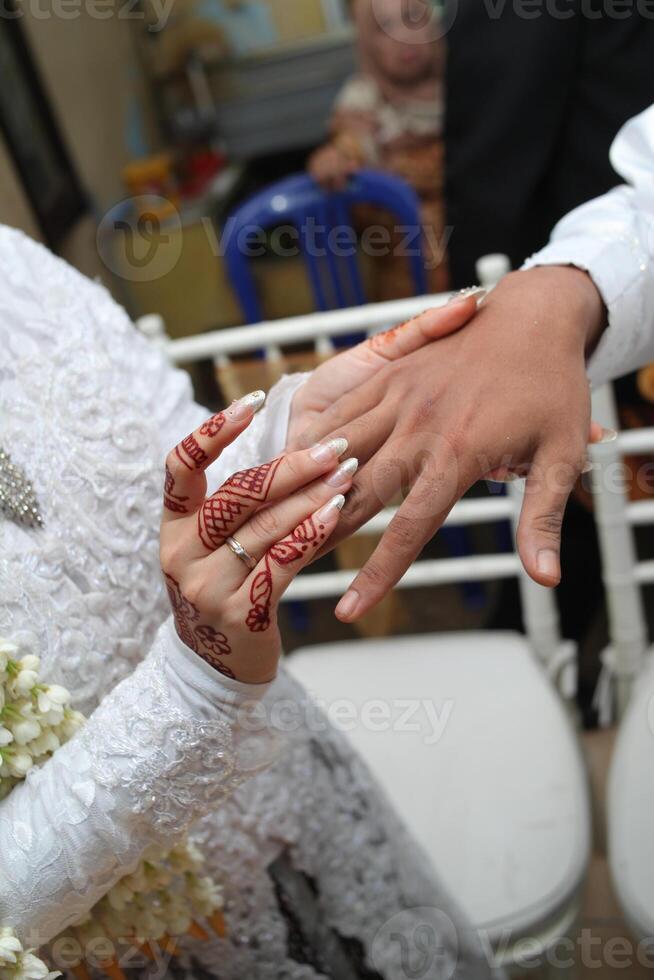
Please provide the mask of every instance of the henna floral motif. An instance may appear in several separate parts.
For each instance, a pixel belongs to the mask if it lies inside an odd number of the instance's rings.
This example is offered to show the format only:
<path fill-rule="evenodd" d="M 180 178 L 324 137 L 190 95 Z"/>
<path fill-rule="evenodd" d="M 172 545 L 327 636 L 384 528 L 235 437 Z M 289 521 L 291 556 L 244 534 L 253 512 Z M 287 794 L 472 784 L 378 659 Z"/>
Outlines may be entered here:
<path fill-rule="evenodd" d="M 282 567 L 303 558 L 309 550 L 318 548 L 326 536 L 324 523 L 316 526 L 313 517 L 309 517 L 293 531 L 289 537 L 273 545 L 264 558 L 264 568 L 254 577 L 250 591 L 250 600 L 252 604 L 246 619 L 246 625 L 251 632 L 265 632 L 270 626 L 273 589 L 273 582 L 271 561 Z"/>
<path fill-rule="evenodd" d="M 289 537 L 272 546 L 269 552 L 270 556 L 278 565 L 284 566 L 304 556 L 310 547 L 317 548 L 325 538 L 325 529 L 324 524 L 320 524 L 316 527 L 313 517 L 309 517 L 296 528 Z"/>
<path fill-rule="evenodd" d="M 280 458 L 271 462 L 235 474 L 211 497 L 206 500 L 198 514 L 198 530 L 201 541 L 208 550 L 215 550 L 220 547 L 234 530 L 242 524 L 241 515 L 266 501 L 268 497 L 277 468 L 281 462 Z"/>
<path fill-rule="evenodd" d="M 265 568 L 254 577 L 250 591 L 250 599 L 252 604 L 246 619 L 246 625 L 251 632 L 264 632 L 271 626 L 270 614 L 272 601 L 273 583 L 269 558 L 267 554 L 264 561 Z"/>
<path fill-rule="evenodd" d="M 174 493 L 175 487 L 175 480 L 169 468 L 166 465 L 164 493 L 164 505 L 166 509 L 174 513 L 183 514 L 189 513 L 184 503 L 190 498 L 178 496 Z"/>
<path fill-rule="evenodd" d="M 183 642 L 218 671 L 228 677 L 234 679 L 234 673 L 218 658 L 230 655 L 232 651 L 226 636 L 209 625 L 199 624 L 200 614 L 196 606 L 185 597 L 178 582 L 171 576 L 163 573 L 174 617 L 177 632 Z"/>
<path fill-rule="evenodd" d="M 201 469 L 207 462 L 209 458 L 207 453 L 201 448 L 195 436 L 191 434 L 184 439 L 181 444 L 176 447 L 176 453 L 181 462 L 190 470 L 197 469 Z"/>
<path fill-rule="evenodd" d="M 201 435 L 211 438 L 215 437 L 222 429 L 225 424 L 226 420 L 223 413 L 219 413 L 203 424 L 199 431 Z"/>

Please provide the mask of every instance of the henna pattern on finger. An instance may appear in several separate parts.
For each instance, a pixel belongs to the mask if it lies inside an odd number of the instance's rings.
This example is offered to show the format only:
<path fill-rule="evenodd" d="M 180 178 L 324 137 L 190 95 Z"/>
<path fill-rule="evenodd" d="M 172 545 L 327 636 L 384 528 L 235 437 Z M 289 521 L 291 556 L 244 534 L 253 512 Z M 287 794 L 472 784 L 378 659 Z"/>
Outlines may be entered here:
<path fill-rule="evenodd" d="M 312 516 L 304 521 L 294 530 L 290 536 L 272 546 L 269 552 L 270 557 L 280 566 L 286 565 L 304 556 L 311 547 L 317 548 L 325 537 L 325 524 L 316 525 Z"/>
<path fill-rule="evenodd" d="M 175 479 L 168 466 L 166 466 L 165 473 L 164 498 L 164 507 L 171 512 L 179 514 L 185 514 L 189 512 L 185 504 L 189 498 L 180 496 L 175 494 Z"/>
<path fill-rule="evenodd" d="M 230 536 L 231 530 L 241 525 L 240 516 L 246 506 L 243 502 L 223 494 L 222 490 L 206 500 L 198 514 L 198 528 L 201 541 L 208 550 L 217 550 L 226 540 Z"/>
<path fill-rule="evenodd" d="M 252 605 L 246 618 L 246 625 L 251 632 L 264 632 L 271 626 L 271 610 L 273 587 L 272 572 L 268 555 L 266 555 L 264 561 L 264 569 L 254 577 L 250 591 L 250 598 Z"/>
<path fill-rule="evenodd" d="M 397 334 L 411 322 L 411 318 L 387 330 L 374 335 L 369 339 L 369 345 L 372 350 L 380 352 L 396 340 Z"/>
<path fill-rule="evenodd" d="M 252 604 L 246 619 L 246 625 L 251 632 L 264 632 L 270 627 L 273 590 L 272 562 L 281 567 L 286 566 L 305 557 L 310 550 L 319 548 L 326 536 L 325 525 L 321 523 L 316 525 L 313 517 L 309 517 L 293 531 L 291 535 L 271 547 L 264 558 L 264 568 L 254 577 L 250 591 L 250 600 Z"/>
<path fill-rule="evenodd" d="M 233 496 L 238 496 L 257 503 L 264 503 L 268 497 L 274 477 L 284 457 L 279 457 L 273 461 L 233 474 L 226 482 L 221 489 Z"/>
<path fill-rule="evenodd" d="M 180 460 L 189 470 L 200 469 L 206 464 L 209 458 L 208 454 L 202 449 L 194 435 L 190 434 L 176 448 L 175 452 Z"/>
<path fill-rule="evenodd" d="M 271 462 L 236 473 L 227 480 L 217 492 L 206 500 L 198 514 L 198 532 L 203 545 L 210 551 L 217 550 L 236 529 L 243 523 L 242 515 L 265 503 L 270 492 L 275 475 L 283 457 L 279 458 Z"/>
<path fill-rule="evenodd" d="M 201 435 L 211 438 L 215 437 L 222 429 L 225 424 L 226 419 L 223 413 L 219 413 L 203 424 L 199 431 Z"/>
<path fill-rule="evenodd" d="M 196 606 L 185 597 L 178 582 L 171 576 L 164 573 L 165 582 L 174 618 L 176 630 L 182 642 L 222 674 L 232 679 L 236 679 L 231 669 L 224 664 L 220 658 L 230 655 L 232 651 L 226 636 L 211 626 L 198 623 L 200 613 Z"/>

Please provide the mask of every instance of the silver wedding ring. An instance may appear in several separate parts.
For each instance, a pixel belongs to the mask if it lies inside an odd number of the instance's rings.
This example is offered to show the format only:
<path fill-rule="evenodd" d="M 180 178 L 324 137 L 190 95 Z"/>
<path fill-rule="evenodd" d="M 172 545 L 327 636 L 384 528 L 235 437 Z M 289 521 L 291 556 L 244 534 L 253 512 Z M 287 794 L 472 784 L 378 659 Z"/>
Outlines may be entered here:
<path fill-rule="evenodd" d="M 257 566 L 258 562 L 234 537 L 228 537 L 225 543 L 230 550 L 240 559 L 244 562 L 249 569 L 252 570 Z"/>

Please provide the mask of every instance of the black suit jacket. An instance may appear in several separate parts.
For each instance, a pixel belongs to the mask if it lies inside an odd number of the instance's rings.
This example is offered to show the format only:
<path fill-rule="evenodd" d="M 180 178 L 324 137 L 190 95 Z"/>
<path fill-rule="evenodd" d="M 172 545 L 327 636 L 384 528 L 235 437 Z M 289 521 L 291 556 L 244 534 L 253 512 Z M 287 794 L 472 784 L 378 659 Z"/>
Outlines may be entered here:
<path fill-rule="evenodd" d="M 554 223 L 572 208 L 607 191 L 620 181 L 607 158 L 610 146 L 622 123 L 654 102 L 654 3 L 643 3 L 651 15 L 630 11 L 624 20 L 609 15 L 630 5 L 619 0 L 542 0 L 542 16 L 530 20 L 520 16 L 521 0 L 445 0 L 446 14 L 455 15 L 448 33 L 448 61 L 446 143 L 447 160 L 446 185 L 448 224 L 452 229 L 449 246 L 453 285 L 460 288 L 475 282 L 475 261 L 488 252 L 507 252 L 515 267 L 546 242 Z M 552 8 L 574 15 L 566 20 L 551 15 Z M 537 0 L 522 8 L 530 14 L 538 10 Z"/>

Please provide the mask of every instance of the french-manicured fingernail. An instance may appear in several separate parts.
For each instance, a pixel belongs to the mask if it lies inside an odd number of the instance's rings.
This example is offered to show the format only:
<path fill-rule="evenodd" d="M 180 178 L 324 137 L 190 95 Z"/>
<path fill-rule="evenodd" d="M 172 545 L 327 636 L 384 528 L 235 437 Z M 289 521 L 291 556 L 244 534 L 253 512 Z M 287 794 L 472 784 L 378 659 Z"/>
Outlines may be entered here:
<path fill-rule="evenodd" d="M 240 421 L 245 419 L 259 410 L 263 405 L 266 399 L 266 393 L 260 390 L 251 393 L 234 402 L 226 412 L 226 416 L 232 421 Z"/>
<path fill-rule="evenodd" d="M 544 549 L 539 552 L 537 556 L 537 568 L 539 573 L 549 578 L 558 580 L 560 575 L 559 566 L 559 558 L 557 552 L 549 549 Z"/>
<path fill-rule="evenodd" d="M 348 619 L 354 615 L 358 606 L 360 599 L 359 593 L 355 589 L 350 589 L 341 599 L 338 604 L 335 611 L 337 616 L 341 618 Z"/>
<path fill-rule="evenodd" d="M 319 463 L 327 462 L 332 459 L 337 459 L 341 457 L 348 448 L 348 443 L 346 439 L 342 438 L 336 438 L 324 443 L 320 443 L 314 446 L 310 451 L 310 455 L 312 459 Z"/>
<path fill-rule="evenodd" d="M 611 443 L 617 440 L 618 436 L 618 432 L 616 430 L 609 428 L 602 428 L 602 437 L 599 444 L 606 444 Z"/>
<path fill-rule="evenodd" d="M 449 301 L 449 305 L 454 305 L 468 300 L 472 298 L 476 300 L 478 306 L 481 304 L 488 294 L 488 290 L 477 287 L 469 287 L 471 288 L 464 289 L 453 295 Z"/>
<path fill-rule="evenodd" d="M 335 511 L 340 512 L 343 508 L 345 504 L 345 497 L 341 494 L 334 497 L 322 508 L 315 515 L 319 521 L 325 521 L 331 518 Z"/>
<path fill-rule="evenodd" d="M 350 458 L 342 464 L 325 479 L 325 483 L 332 487 L 338 487 L 348 482 L 353 475 L 357 472 L 359 465 L 358 459 L 354 458 Z"/>

